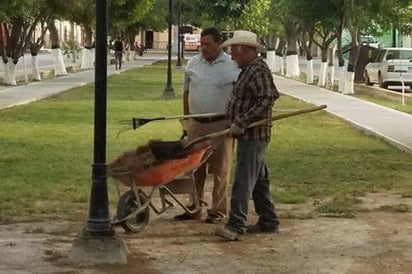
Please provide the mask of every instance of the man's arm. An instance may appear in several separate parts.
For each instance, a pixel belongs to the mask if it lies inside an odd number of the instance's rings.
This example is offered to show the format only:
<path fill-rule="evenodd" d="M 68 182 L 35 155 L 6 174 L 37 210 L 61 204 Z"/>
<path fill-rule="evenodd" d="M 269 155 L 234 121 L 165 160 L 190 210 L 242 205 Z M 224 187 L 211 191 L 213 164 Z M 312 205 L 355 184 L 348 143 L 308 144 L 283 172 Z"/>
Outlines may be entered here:
<path fill-rule="evenodd" d="M 183 114 L 185 115 L 189 114 L 188 98 L 189 91 L 188 90 L 184 90 L 183 93 Z"/>
<path fill-rule="evenodd" d="M 190 114 L 189 111 L 189 92 L 190 78 L 185 72 L 184 76 L 183 93 L 183 114 L 185 115 Z"/>

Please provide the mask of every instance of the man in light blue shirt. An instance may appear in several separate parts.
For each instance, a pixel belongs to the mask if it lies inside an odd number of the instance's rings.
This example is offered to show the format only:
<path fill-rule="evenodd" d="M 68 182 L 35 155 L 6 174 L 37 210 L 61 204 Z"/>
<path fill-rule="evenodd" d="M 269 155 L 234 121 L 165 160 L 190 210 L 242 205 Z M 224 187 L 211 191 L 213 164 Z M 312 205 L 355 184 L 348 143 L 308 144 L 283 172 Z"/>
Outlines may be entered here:
<path fill-rule="evenodd" d="M 201 53 L 189 60 L 185 69 L 185 75 L 183 101 L 183 114 L 220 113 L 224 114 L 226 105 L 240 71 L 229 55 L 224 52 L 221 48 L 222 41 L 220 32 L 216 28 L 212 27 L 203 30 L 201 34 Z M 233 145 L 233 138 L 225 136 L 214 140 L 213 147 L 213 153 L 206 163 L 197 170 L 195 174 L 196 187 L 199 195 L 198 199 L 203 200 L 204 192 L 204 185 L 207 173 L 212 173 L 214 177 L 214 183 L 212 193 L 212 204 L 209 210 L 205 221 L 208 223 L 219 223 L 227 214 L 227 189 L 231 168 Z M 185 125 L 189 140 L 226 128 L 227 124 L 224 118 L 220 117 L 216 118 L 202 118 L 188 120 Z M 175 216 L 175 220 L 200 219 L 202 215 L 201 211 L 192 215 L 185 213 Z"/>

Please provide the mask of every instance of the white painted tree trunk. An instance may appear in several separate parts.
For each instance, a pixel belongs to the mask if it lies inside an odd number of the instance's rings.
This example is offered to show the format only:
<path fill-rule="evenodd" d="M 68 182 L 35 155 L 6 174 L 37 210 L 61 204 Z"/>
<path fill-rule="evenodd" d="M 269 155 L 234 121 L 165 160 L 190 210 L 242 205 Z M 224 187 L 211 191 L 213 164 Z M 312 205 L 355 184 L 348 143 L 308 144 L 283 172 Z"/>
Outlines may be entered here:
<path fill-rule="evenodd" d="M 27 67 L 25 59 L 25 57 L 23 54 L 22 59 L 23 64 L 24 68 L 24 72 L 25 82 L 28 83 L 29 81 L 28 76 Z"/>
<path fill-rule="evenodd" d="M 69 73 L 67 73 L 63 58 L 63 56 L 60 48 L 55 48 L 57 49 L 52 49 L 52 53 L 55 67 L 55 71 L 54 75 L 57 76 L 67 75 Z"/>
<path fill-rule="evenodd" d="M 7 84 L 14 86 L 18 85 L 17 84 L 16 79 L 16 65 L 12 62 L 14 61 L 10 60 L 9 61 L 7 64 L 8 68 L 8 72 L 9 76 L 7 80 Z"/>
<path fill-rule="evenodd" d="M 346 73 L 344 89 L 343 94 L 354 94 L 354 81 L 355 73 L 353 72 L 349 72 L 347 71 Z"/>
<path fill-rule="evenodd" d="M 90 69 L 94 68 L 94 57 L 93 50 L 91 49 L 84 48 L 82 51 L 82 58 L 81 69 Z"/>
<path fill-rule="evenodd" d="M 313 64 L 313 60 L 306 60 L 306 83 L 309 84 L 313 84 L 314 80 L 314 75 Z"/>
<path fill-rule="evenodd" d="M 286 58 L 286 76 L 289 77 L 296 77 L 300 75 L 299 62 L 297 53 L 292 55 L 288 55 Z"/>
<path fill-rule="evenodd" d="M 326 87 L 329 89 L 333 89 L 334 85 L 335 77 L 335 67 L 333 66 L 328 66 L 328 71 L 327 76 Z"/>
<path fill-rule="evenodd" d="M 7 64 L 3 62 L 2 62 L 4 70 L 3 81 L 4 84 L 9 84 L 9 71 L 8 64 Z"/>
<path fill-rule="evenodd" d="M 275 70 L 275 51 L 271 50 L 272 51 L 267 51 L 267 62 L 269 67 L 272 72 L 276 71 Z"/>
<path fill-rule="evenodd" d="M 281 69 L 283 65 L 283 58 L 281 56 L 275 55 L 274 70 L 273 72 L 276 73 L 281 73 Z"/>
<path fill-rule="evenodd" d="M 345 66 L 340 66 L 338 70 L 339 70 L 339 78 L 338 91 L 342 93 L 343 93 L 345 84 L 345 78 L 346 70 Z"/>
<path fill-rule="evenodd" d="M 135 60 L 136 52 L 137 51 L 132 50 L 134 51 L 130 51 L 130 57 L 131 61 L 134 61 Z"/>
<path fill-rule="evenodd" d="M 32 80 L 37 81 L 41 81 L 41 77 L 38 64 L 38 56 L 32 56 L 31 59 L 32 76 Z"/>
<path fill-rule="evenodd" d="M 319 77 L 318 86 L 326 86 L 326 79 L 327 69 L 328 63 L 326 62 L 322 62 L 320 68 L 319 73 Z"/>
<path fill-rule="evenodd" d="M 285 74 L 284 58 L 282 56 L 280 59 L 280 73 L 283 77 Z"/>

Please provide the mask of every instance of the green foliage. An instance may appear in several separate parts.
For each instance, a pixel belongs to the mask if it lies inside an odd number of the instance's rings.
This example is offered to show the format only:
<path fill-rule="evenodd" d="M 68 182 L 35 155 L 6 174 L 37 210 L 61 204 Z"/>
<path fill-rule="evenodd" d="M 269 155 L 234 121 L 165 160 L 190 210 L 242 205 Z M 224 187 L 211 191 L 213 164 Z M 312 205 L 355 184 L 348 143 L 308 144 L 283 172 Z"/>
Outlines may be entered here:
<path fill-rule="evenodd" d="M 136 24 L 144 29 L 152 29 L 155 31 L 162 31 L 166 29 L 168 25 L 166 19 L 168 12 L 168 5 L 167 1 L 161 0 L 154 0 L 154 2 L 151 8 L 143 18 Z"/>
<path fill-rule="evenodd" d="M 235 25 L 236 22 L 232 22 L 234 26 L 239 29 L 245 29 L 253 31 L 260 34 L 260 35 L 264 35 L 268 34 L 269 23 L 269 19 L 268 14 L 270 7 L 270 0 L 251 0 L 245 8 L 242 13 L 239 20 L 238 26 Z"/>
<path fill-rule="evenodd" d="M 202 15 L 203 18 L 213 21 L 215 25 L 225 29 L 227 25 L 234 22 L 235 26 L 237 26 L 238 22 L 242 15 L 246 7 L 250 4 L 251 0 L 219 0 L 215 1 L 205 0 L 194 0 L 195 5 L 198 14 Z"/>
<path fill-rule="evenodd" d="M 95 0 L 73 0 L 71 1 L 62 1 L 66 7 L 66 11 L 64 14 L 64 18 L 68 20 L 76 23 L 84 27 L 94 28 L 95 22 Z"/>
<path fill-rule="evenodd" d="M 127 28 L 129 25 L 133 25 L 138 22 L 150 11 L 153 6 L 154 0 L 111 0 L 109 8 L 109 16 L 110 28 L 116 30 L 120 32 Z"/>

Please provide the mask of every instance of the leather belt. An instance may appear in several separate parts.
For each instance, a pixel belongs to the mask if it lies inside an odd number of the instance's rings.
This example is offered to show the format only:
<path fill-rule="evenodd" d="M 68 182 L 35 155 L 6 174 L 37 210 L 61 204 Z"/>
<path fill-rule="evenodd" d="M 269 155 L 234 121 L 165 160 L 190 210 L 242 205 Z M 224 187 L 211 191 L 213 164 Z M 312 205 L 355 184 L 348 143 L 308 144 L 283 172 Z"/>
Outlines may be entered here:
<path fill-rule="evenodd" d="M 193 118 L 193 119 L 201 123 L 208 123 L 224 120 L 225 118 L 226 117 L 222 115 L 222 116 L 203 117 L 199 118 L 201 117 Z"/>

